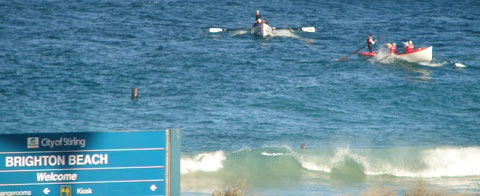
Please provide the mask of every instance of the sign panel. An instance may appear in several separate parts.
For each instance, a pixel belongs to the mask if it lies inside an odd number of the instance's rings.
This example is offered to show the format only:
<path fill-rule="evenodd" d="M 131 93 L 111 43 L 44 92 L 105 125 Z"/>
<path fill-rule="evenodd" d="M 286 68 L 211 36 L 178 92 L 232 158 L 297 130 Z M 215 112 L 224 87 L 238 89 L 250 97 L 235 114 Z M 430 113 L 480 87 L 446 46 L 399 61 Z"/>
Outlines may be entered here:
<path fill-rule="evenodd" d="M 162 130 L 160 131 L 126 131 L 63 133 L 13 134 L 6 134 L 0 135 L 0 196 L 19 195 L 71 196 L 84 195 L 159 195 L 163 196 L 180 195 L 180 130 Z"/>

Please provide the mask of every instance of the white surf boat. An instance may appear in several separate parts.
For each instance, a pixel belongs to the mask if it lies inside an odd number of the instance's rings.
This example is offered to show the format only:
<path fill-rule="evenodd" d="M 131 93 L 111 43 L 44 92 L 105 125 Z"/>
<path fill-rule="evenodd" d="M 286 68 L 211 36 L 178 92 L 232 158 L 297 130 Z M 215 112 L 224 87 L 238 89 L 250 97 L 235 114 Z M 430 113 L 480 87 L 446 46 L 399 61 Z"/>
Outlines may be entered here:
<path fill-rule="evenodd" d="M 414 50 L 413 52 L 409 53 L 400 53 L 395 55 L 395 58 L 403 60 L 410 62 L 418 63 L 423 62 L 430 62 L 432 59 L 432 55 L 433 47 L 431 46 L 427 46 L 429 47 L 421 47 Z"/>
<path fill-rule="evenodd" d="M 417 63 L 423 63 L 430 62 L 432 59 L 432 53 L 433 49 L 432 45 L 427 47 L 421 47 L 414 50 L 413 52 L 409 53 L 401 53 L 393 54 L 394 59 L 398 59 L 410 62 Z M 375 52 L 369 53 L 371 52 L 359 52 L 357 53 L 360 59 L 367 59 L 376 55 L 378 53 L 374 51 Z"/>
<path fill-rule="evenodd" d="M 259 24 L 253 27 L 252 30 L 252 34 L 262 36 L 264 38 L 272 35 L 273 30 L 272 29 L 268 24 L 262 23 L 261 25 Z"/>

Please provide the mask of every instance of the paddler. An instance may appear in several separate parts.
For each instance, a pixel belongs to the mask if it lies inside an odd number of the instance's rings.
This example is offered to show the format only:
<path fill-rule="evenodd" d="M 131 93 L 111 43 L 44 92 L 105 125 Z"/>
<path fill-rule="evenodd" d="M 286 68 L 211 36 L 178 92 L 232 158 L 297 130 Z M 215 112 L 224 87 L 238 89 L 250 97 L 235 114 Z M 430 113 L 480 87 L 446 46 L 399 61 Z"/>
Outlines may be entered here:
<path fill-rule="evenodd" d="M 256 16 L 254 21 L 254 25 L 252 26 L 255 26 L 261 23 L 262 21 L 261 17 L 260 12 L 258 9 L 256 12 Z"/>
<path fill-rule="evenodd" d="M 263 20 L 262 18 L 262 23 L 264 23 L 270 26 L 270 25 L 266 18 L 264 18 Z"/>
<path fill-rule="evenodd" d="M 397 50 L 396 44 L 394 43 L 387 43 L 387 45 L 390 51 L 390 54 L 395 54 Z"/>
<path fill-rule="evenodd" d="M 367 42 L 368 48 L 370 53 L 374 52 L 373 51 L 373 46 L 377 40 L 378 39 L 373 40 L 373 36 L 371 33 L 368 37 Z"/>
<path fill-rule="evenodd" d="M 407 51 L 407 53 L 412 53 L 414 50 L 414 46 L 412 41 L 410 40 L 406 49 Z"/>
<path fill-rule="evenodd" d="M 403 42 L 406 52 L 407 53 L 412 53 L 414 48 L 413 42 L 411 40 L 407 42 Z"/>
<path fill-rule="evenodd" d="M 390 49 L 391 54 L 396 54 L 397 50 L 396 43 L 392 43 L 392 45 Z"/>

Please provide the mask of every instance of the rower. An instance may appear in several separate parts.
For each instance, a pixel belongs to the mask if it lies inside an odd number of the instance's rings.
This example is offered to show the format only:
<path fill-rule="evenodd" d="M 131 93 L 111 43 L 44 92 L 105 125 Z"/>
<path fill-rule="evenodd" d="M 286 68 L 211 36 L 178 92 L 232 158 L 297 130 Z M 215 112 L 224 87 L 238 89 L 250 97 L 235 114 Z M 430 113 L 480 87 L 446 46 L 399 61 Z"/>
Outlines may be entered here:
<path fill-rule="evenodd" d="M 262 18 L 262 23 L 264 23 L 270 26 L 270 25 L 266 18 L 264 18 L 263 20 Z"/>
<path fill-rule="evenodd" d="M 390 48 L 391 54 L 396 54 L 397 50 L 396 43 L 392 43 L 391 50 Z"/>
<path fill-rule="evenodd" d="M 254 25 L 252 26 L 255 26 L 261 23 L 262 20 L 261 19 L 260 11 L 258 9 L 256 12 L 256 16 L 254 21 Z"/>
<path fill-rule="evenodd" d="M 371 54 L 373 51 L 373 47 L 372 47 L 375 43 L 377 40 L 378 39 L 372 40 L 373 39 L 373 35 L 371 34 L 370 34 L 367 40 L 367 41 L 368 48 Z"/>
<path fill-rule="evenodd" d="M 407 48 L 407 53 L 409 53 L 413 52 L 414 48 L 413 42 L 410 40 L 408 45 Z"/>
<path fill-rule="evenodd" d="M 397 49 L 396 44 L 394 43 L 388 43 L 387 45 L 390 51 L 390 54 L 395 54 Z"/>
<path fill-rule="evenodd" d="M 403 42 L 404 46 L 406 50 L 406 53 L 412 53 L 414 48 L 413 42 L 411 40 L 407 42 Z"/>

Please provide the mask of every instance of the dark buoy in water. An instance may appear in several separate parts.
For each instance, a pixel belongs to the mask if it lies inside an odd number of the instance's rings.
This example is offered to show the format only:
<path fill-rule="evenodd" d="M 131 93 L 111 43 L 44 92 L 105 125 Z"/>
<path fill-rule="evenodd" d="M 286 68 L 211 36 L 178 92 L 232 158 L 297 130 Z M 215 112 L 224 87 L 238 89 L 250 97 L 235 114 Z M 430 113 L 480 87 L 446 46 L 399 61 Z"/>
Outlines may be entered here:
<path fill-rule="evenodd" d="M 131 96 L 132 100 L 136 100 L 138 97 L 138 88 L 132 88 Z"/>

